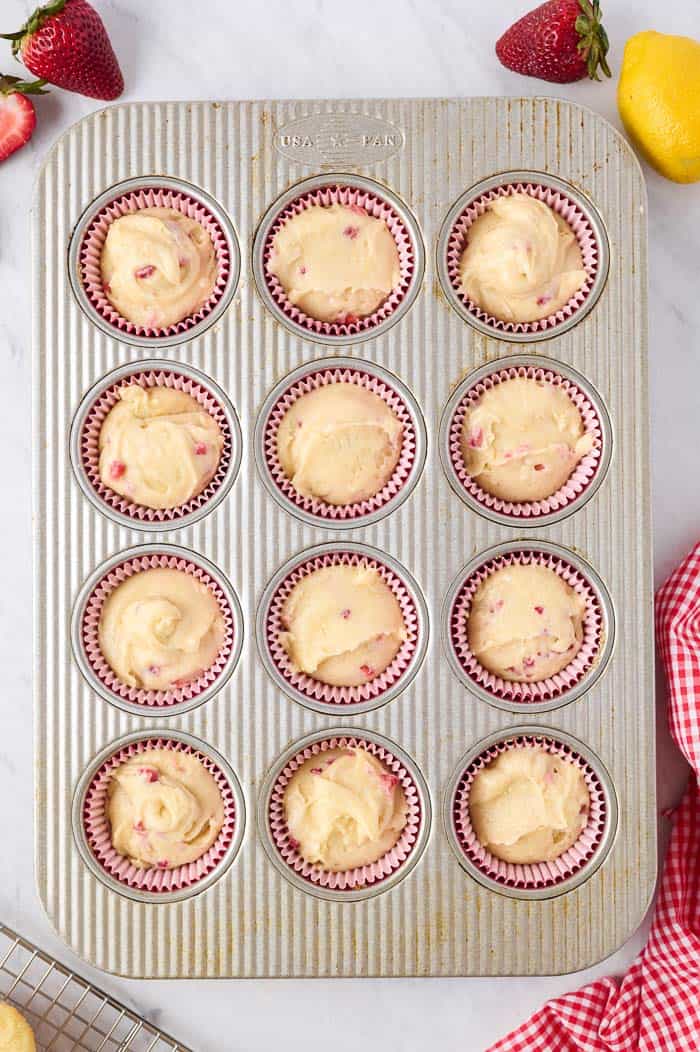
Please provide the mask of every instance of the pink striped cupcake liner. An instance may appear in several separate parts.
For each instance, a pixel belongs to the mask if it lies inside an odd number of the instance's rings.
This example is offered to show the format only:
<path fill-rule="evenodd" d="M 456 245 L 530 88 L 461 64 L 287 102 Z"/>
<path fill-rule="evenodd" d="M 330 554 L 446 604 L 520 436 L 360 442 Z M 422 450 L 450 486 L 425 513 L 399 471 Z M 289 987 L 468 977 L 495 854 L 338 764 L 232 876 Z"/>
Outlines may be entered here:
<path fill-rule="evenodd" d="M 267 652 L 274 668 L 286 686 L 302 703 L 306 700 L 345 710 L 379 700 L 390 692 L 392 698 L 411 672 L 415 672 L 426 641 L 421 639 L 421 618 L 416 601 L 407 583 L 383 561 L 360 552 L 339 550 L 311 557 L 295 566 L 283 579 L 269 599 L 263 618 Z M 402 613 L 407 635 L 390 665 L 364 684 L 355 686 L 333 686 L 326 684 L 295 668 L 280 640 L 280 636 L 285 630 L 282 618 L 284 604 L 294 587 L 301 579 L 322 568 L 337 565 L 366 566 L 377 571 L 397 599 Z"/>
<path fill-rule="evenodd" d="M 80 462 L 86 479 L 96 497 L 108 508 L 137 522 L 173 524 L 197 512 L 216 496 L 224 484 L 236 458 L 234 439 L 223 407 L 211 391 L 201 382 L 164 364 L 156 369 L 131 372 L 99 393 L 85 415 L 78 439 Z M 105 484 L 100 477 L 100 433 L 106 417 L 119 400 L 119 391 L 135 384 L 147 389 L 162 387 L 178 390 L 193 397 L 199 404 L 218 424 L 224 443 L 216 472 L 203 491 L 180 506 L 164 509 L 154 509 L 140 505 L 117 493 Z"/>
<path fill-rule="evenodd" d="M 290 759 L 276 778 L 270 792 L 267 807 L 267 824 L 272 843 L 280 858 L 292 872 L 313 887 L 339 892 L 355 892 L 362 889 L 376 889 L 405 866 L 416 849 L 425 817 L 415 777 L 402 761 L 384 745 L 355 733 L 347 735 L 318 740 L 302 749 Z M 334 872 L 308 862 L 300 855 L 297 843 L 291 835 L 287 825 L 284 807 L 284 793 L 295 772 L 309 759 L 335 749 L 352 749 L 363 748 L 379 760 L 400 782 L 407 804 L 407 822 L 395 846 L 375 862 L 346 871 Z"/>
<path fill-rule="evenodd" d="M 283 208 L 273 222 L 262 246 L 262 271 L 267 290 L 280 311 L 289 321 L 315 335 L 339 337 L 351 337 L 370 331 L 388 319 L 401 305 L 406 298 L 417 267 L 415 245 L 411 231 L 398 212 L 386 198 L 382 197 L 380 187 L 375 193 L 368 189 L 346 184 L 328 184 L 301 194 Z M 399 257 L 400 275 L 399 283 L 373 314 L 363 318 L 354 318 L 341 322 L 327 322 L 310 317 L 289 301 L 281 283 L 268 269 L 274 238 L 287 221 L 311 206 L 328 206 L 338 204 L 362 211 L 384 221 L 395 241 Z"/>
<path fill-rule="evenodd" d="M 592 224 L 580 206 L 559 189 L 538 183 L 516 181 L 496 186 L 471 200 L 454 222 L 448 235 L 446 247 L 446 273 L 454 294 L 471 316 L 498 333 L 542 333 L 552 329 L 573 316 L 586 302 L 598 275 L 600 260 L 600 247 Z M 584 284 L 564 306 L 546 318 L 531 322 L 515 322 L 499 319 L 485 311 L 466 297 L 462 291 L 459 270 L 460 261 L 468 242 L 469 230 L 474 221 L 485 213 L 490 203 L 498 197 L 510 196 L 516 193 L 524 193 L 546 204 L 567 222 L 576 237 L 581 253 L 586 276 Z"/>
<path fill-rule="evenodd" d="M 159 735 L 155 735 L 134 742 L 116 751 L 93 775 L 84 793 L 81 813 L 84 835 L 89 850 L 97 863 L 108 876 L 129 889 L 164 896 L 187 889 L 197 890 L 197 886 L 219 868 L 229 852 L 242 817 L 237 814 L 234 791 L 222 769 L 205 753 L 195 749 L 183 741 Z M 108 789 L 114 772 L 123 764 L 134 757 L 151 749 L 169 750 L 195 756 L 215 779 L 224 805 L 224 824 L 214 843 L 201 857 L 193 862 L 170 869 L 157 867 L 140 869 L 128 858 L 119 854 L 113 846 L 108 811 Z"/>
<path fill-rule="evenodd" d="M 268 415 L 262 436 L 263 456 L 269 475 L 278 491 L 294 506 L 319 519 L 352 524 L 386 507 L 409 485 L 416 465 L 417 435 L 411 412 L 401 395 L 380 377 L 367 370 L 344 367 L 322 367 L 317 371 L 309 373 L 292 384 L 281 396 Z M 297 491 L 286 474 L 279 459 L 277 447 L 277 432 L 284 416 L 297 399 L 313 390 L 337 383 L 352 383 L 381 397 L 402 424 L 401 452 L 393 474 L 380 491 L 370 498 L 347 505 L 333 505 L 315 497 L 304 496 Z"/>
<path fill-rule="evenodd" d="M 524 550 L 516 551 L 489 559 L 467 576 L 458 590 L 449 614 L 450 641 L 453 653 L 466 677 L 494 698 L 507 702 L 526 705 L 552 701 L 582 682 L 599 658 L 603 631 L 603 612 L 597 594 L 582 572 L 563 558 L 547 552 Z M 554 676 L 536 682 L 515 682 L 505 680 L 482 666 L 469 647 L 468 624 L 472 600 L 481 583 L 494 572 L 514 564 L 525 565 L 541 565 L 554 571 L 585 601 L 586 607 L 583 622 L 583 638 L 581 647 L 570 663 Z"/>
<path fill-rule="evenodd" d="M 456 476 L 464 490 L 476 503 L 488 510 L 495 511 L 519 520 L 538 519 L 568 507 L 580 498 L 593 483 L 600 468 L 603 444 L 603 428 L 599 413 L 583 390 L 565 376 L 548 367 L 519 365 L 507 367 L 492 373 L 470 386 L 454 411 L 448 429 L 448 454 Z M 464 460 L 462 448 L 462 435 L 466 413 L 476 406 L 485 393 L 504 381 L 516 378 L 525 378 L 552 385 L 565 391 L 581 415 L 585 434 L 592 436 L 593 444 L 591 451 L 582 458 L 565 484 L 549 497 L 540 500 L 517 502 L 508 501 L 486 492 L 468 472 Z"/>
<path fill-rule="evenodd" d="M 566 743 L 549 737 L 545 734 L 533 733 L 509 737 L 487 748 L 470 762 L 459 778 L 450 806 L 454 832 L 458 847 L 473 867 L 489 879 L 506 888 L 522 890 L 557 888 L 581 872 L 599 852 L 610 820 L 605 790 L 598 774 L 586 760 Z M 504 752 L 517 747 L 533 748 L 546 751 L 576 765 L 584 776 L 590 799 L 587 820 L 574 844 L 555 860 L 537 863 L 518 864 L 505 861 L 495 856 L 479 842 L 472 826 L 469 805 L 470 792 L 476 775 Z"/>
<path fill-rule="evenodd" d="M 221 223 L 201 201 L 182 191 L 160 187 L 156 181 L 154 185 L 119 195 L 102 208 L 91 220 L 83 236 L 78 252 L 80 277 L 83 289 L 90 304 L 101 317 L 124 337 L 153 338 L 180 336 L 193 329 L 213 311 L 224 295 L 231 273 L 231 248 Z M 101 256 L 109 228 L 114 220 L 148 207 L 164 207 L 174 209 L 200 224 L 210 236 L 217 260 L 217 276 L 214 288 L 206 302 L 193 314 L 173 325 L 163 328 L 151 328 L 138 325 L 125 318 L 115 309 L 106 296 L 101 273 Z"/>
<path fill-rule="evenodd" d="M 164 552 L 147 554 L 126 559 L 108 571 L 94 587 L 83 607 L 79 628 L 83 656 L 93 676 L 108 693 L 132 704 L 160 712 L 193 700 L 211 689 L 223 675 L 233 656 L 239 640 L 235 639 L 237 633 L 236 616 L 222 587 L 207 571 L 193 561 Z M 218 603 L 225 625 L 224 643 L 214 663 L 192 680 L 165 690 L 154 690 L 130 686 L 121 680 L 106 661 L 99 644 L 99 628 L 104 604 L 115 589 L 134 574 L 156 568 L 174 569 L 189 574 L 208 587 Z"/>

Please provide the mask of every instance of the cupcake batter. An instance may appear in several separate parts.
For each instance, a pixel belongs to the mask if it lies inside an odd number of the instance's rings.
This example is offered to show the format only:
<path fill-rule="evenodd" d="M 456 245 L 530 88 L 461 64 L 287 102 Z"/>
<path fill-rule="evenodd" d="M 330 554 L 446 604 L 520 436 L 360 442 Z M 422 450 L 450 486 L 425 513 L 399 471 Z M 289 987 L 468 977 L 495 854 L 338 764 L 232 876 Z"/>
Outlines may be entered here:
<path fill-rule="evenodd" d="M 468 242 L 460 263 L 461 291 L 470 301 L 500 320 L 512 322 L 531 322 L 550 316 L 566 305 L 587 279 L 577 239 L 568 223 L 546 204 L 524 193 L 494 198 L 483 215 L 474 221 L 468 231 Z"/>
<path fill-rule="evenodd" d="M 290 834 L 297 841 L 299 854 L 308 862 L 317 864 L 330 871 L 344 871 L 373 863 L 387 853 L 398 841 L 407 819 L 405 798 L 397 777 L 369 752 L 361 748 L 331 750 L 309 759 L 292 776 L 284 795 L 284 810 Z"/>
<path fill-rule="evenodd" d="M 105 417 L 100 434 L 100 478 L 105 486 L 139 505 L 155 509 L 177 508 L 202 492 L 216 472 L 224 442 L 218 423 L 192 396 L 181 391 L 163 387 L 146 388 L 133 384 L 119 390 L 119 400 Z"/>
<path fill-rule="evenodd" d="M 380 491 L 392 475 L 401 453 L 402 425 L 384 400 L 378 395 L 357 384 L 342 382 L 319 387 L 298 398 L 287 411 L 280 424 L 277 439 L 278 455 L 282 468 L 294 487 L 302 496 L 313 497 L 334 505 L 345 505 L 368 499 Z"/>
<path fill-rule="evenodd" d="M 123 317 L 137 325 L 152 329 L 166 328 L 193 314 L 206 303 L 214 289 L 217 277 L 217 266 L 214 247 L 208 233 L 200 224 L 174 209 L 161 207 L 148 207 L 116 219 L 109 227 L 102 252 L 101 268 L 104 291 L 110 303 Z"/>
<path fill-rule="evenodd" d="M 121 681 L 133 687 L 157 690 L 166 690 L 193 680 L 212 665 L 222 647 L 225 636 L 224 618 L 216 598 L 207 586 L 185 571 L 167 568 L 155 568 L 137 572 L 117 586 L 105 602 L 99 625 L 99 644 L 105 659 Z"/>
<path fill-rule="evenodd" d="M 484 393 L 476 405 L 465 413 L 462 437 L 462 453 L 466 469 L 485 491 L 507 501 L 537 501 L 549 497 L 564 485 L 581 459 L 593 448 L 593 436 L 585 433 L 580 411 L 563 389 L 547 382 L 518 377 L 498 383 Z"/>
<path fill-rule="evenodd" d="M 119 854 L 126 857 L 138 868 L 170 869 L 196 861 L 212 846 L 221 830 L 224 820 L 224 805 L 215 779 L 196 756 L 171 749 L 152 749 L 136 755 L 116 769 L 111 778 L 108 789 L 108 815 L 113 846 Z"/>
<path fill-rule="evenodd" d="M 571 761 L 536 747 L 519 746 L 505 751 L 474 776 L 469 798 L 469 808 L 472 825 L 479 842 L 495 856 L 511 863 L 527 864 L 554 860 L 574 844 L 588 820 L 589 796 L 583 772 Z"/>
<path fill-rule="evenodd" d="M 395 241 L 385 222 L 372 216 L 358 206 L 345 206 L 337 203 L 329 206 L 311 206 L 287 220 L 274 237 L 271 257 L 267 263 L 267 271 L 278 278 L 289 300 L 308 316 L 325 322 L 350 322 L 374 313 L 400 281 L 400 262 Z"/>
<path fill-rule="evenodd" d="M 0 1005 L 0 1052 L 36 1052 L 36 1044 L 31 1026 L 21 1013 L 15 1007 L 3 1001 Z"/>
<path fill-rule="evenodd" d="M 505 680 L 519 682 L 537 682 L 553 676 L 570 663 L 581 647 L 586 606 L 584 598 L 576 593 L 555 571 L 538 564 L 516 564 L 494 571 L 479 586 L 472 601 L 468 624 L 468 638 L 471 651 L 484 667 Z"/>
<path fill-rule="evenodd" d="M 368 682 L 391 664 L 407 634 L 399 604 L 391 589 L 376 570 L 362 564 L 358 566 L 338 565 L 318 569 L 300 579 L 285 602 L 282 611 L 282 622 L 286 630 L 279 637 L 295 668 L 324 683 L 337 686 L 357 686 Z"/>

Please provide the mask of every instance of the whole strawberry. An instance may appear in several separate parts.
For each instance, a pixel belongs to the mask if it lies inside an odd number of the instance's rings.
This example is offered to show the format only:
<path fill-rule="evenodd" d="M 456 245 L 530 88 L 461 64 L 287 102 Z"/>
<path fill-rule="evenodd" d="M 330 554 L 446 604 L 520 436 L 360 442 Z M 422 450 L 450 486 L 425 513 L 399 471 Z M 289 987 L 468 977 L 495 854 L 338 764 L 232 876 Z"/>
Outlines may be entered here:
<path fill-rule="evenodd" d="M 124 86 L 121 70 L 101 18 L 91 5 L 84 0 L 55 0 L 36 11 L 18 33 L 1 35 L 12 42 L 13 52 L 31 72 L 56 86 L 94 98 L 105 100 L 115 99 L 122 93 Z"/>
<path fill-rule="evenodd" d="M 496 53 L 502 64 L 515 72 L 552 82 L 565 83 L 577 81 L 587 77 L 600 81 L 600 70 L 607 77 L 612 76 L 606 58 L 609 47 L 607 35 L 602 25 L 599 0 L 548 0 L 513 24 L 496 43 Z"/>
<path fill-rule="evenodd" d="M 36 115 L 33 103 L 27 95 L 36 94 L 45 94 L 43 88 L 44 80 L 29 83 L 23 82 L 18 77 L 0 75 L 0 163 L 27 143 L 31 137 L 36 125 Z"/>

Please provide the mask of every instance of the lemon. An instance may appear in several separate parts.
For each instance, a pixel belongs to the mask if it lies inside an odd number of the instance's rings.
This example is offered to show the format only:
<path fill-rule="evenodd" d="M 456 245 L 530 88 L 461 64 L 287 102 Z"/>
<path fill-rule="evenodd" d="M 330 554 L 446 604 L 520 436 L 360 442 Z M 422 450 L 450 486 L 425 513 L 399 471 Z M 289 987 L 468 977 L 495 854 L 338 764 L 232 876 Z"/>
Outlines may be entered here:
<path fill-rule="evenodd" d="M 618 105 L 620 116 L 631 139 L 642 155 L 664 176 L 679 183 L 688 183 L 700 180 L 700 42 L 687 37 L 645 31 L 632 36 L 626 43 L 618 89 Z"/>

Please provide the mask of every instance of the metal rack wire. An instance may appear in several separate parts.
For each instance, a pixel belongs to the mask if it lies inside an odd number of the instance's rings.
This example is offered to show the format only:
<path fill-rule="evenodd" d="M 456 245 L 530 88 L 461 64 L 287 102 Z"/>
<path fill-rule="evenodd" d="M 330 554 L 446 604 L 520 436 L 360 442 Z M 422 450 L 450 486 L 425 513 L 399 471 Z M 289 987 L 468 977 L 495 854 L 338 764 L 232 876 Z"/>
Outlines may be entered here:
<path fill-rule="evenodd" d="M 0 922 L 0 1001 L 6 1000 L 15 1005 L 26 1017 L 34 1029 L 38 1048 L 44 1052 L 186 1052 L 192 1051 L 89 983 Z"/>

